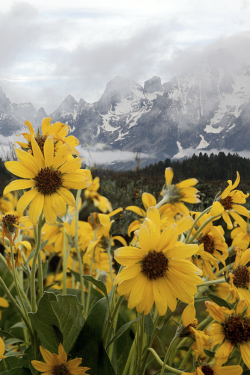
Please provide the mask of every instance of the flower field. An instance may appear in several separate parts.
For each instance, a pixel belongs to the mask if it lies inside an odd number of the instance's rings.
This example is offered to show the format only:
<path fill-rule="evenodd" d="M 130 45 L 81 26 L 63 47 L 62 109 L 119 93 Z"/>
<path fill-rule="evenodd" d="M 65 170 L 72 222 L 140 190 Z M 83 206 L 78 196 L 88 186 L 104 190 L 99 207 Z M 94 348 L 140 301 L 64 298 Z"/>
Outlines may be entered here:
<path fill-rule="evenodd" d="M 51 118 L 45 118 L 36 134 L 30 122 L 26 121 L 28 132 L 22 134 L 26 142 L 16 142 L 16 161 L 6 161 L 5 167 L 14 177 L 4 189 L 0 204 L 0 373 L 6 375 L 82 375 L 161 375 L 165 374 L 232 375 L 250 375 L 250 237 L 249 212 L 245 205 L 248 195 L 238 189 L 241 175 L 235 170 L 235 181 L 228 180 L 226 188 L 215 195 L 211 204 L 202 211 L 194 208 L 202 206 L 196 179 L 191 177 L 173 184 L 174 171 L 169 167 L 165 169 L 164 184 L 158 195 L 134 190 L 135 201 L 142 200 L 142 206 L 132 204 L 113 208 L 113 202 L 100 193 L 100 177 L 93 178 L 90 170 L 84 169 L 76 147 L 80 141 L 69 134 L 70 126 L 58 122 L 51 125 Z M 115 190 L 109 185 L 109 197 Z"/>

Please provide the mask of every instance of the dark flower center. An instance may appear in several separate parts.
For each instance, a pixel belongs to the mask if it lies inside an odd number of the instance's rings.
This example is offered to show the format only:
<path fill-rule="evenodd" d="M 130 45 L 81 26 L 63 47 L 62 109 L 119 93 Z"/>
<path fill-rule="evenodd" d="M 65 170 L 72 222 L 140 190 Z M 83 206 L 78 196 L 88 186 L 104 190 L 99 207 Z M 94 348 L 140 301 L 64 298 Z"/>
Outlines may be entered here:
<path fill-rule="evenodd" d="M 14 215 L 8 214 L 6 215 L 2 218 L 3 226 L 7 229 L 12 233 L 16 231 L 16 229 L 14 225 L 12 224 L 16 224 L 17 220 L 17 217 Z"/>
<path fill-rule="evenodd" d="M 213 254 L 215 249 L 214 242 L 214 241 L 211 235 L 208 234 L 206 235 L 199 240 L 199 244 L 204 244 L 204 251 L 209 252 L 207 253 Z"/>
<path fill-rule="evenodd" d="M 46 136 L 40 135 L 34 139 L 36 140 L 36 141 L 42 152 L 43 153 L 44 144 L 47 138 Z"/>
<path fill-rule="evenodd" d="M 54 170 L 49 167 L 44 168 L 40 170 L 40 171 L 34 179 L 36 182 L 36 187 L 38 188 L 39 192 L 43 193 L 44 195 L 51 194 L 57 191 L 58 189 L 62 184 L 62 175 L 60 171 L 58 170 Z"/>
<path fill-rule="evenodd" d="M 145 274 L 149 279 L 153 279 L 155 280 L 159 278 L 164 276 L 166 271 L 168 268 L 168 260 L 162 252 L 157 252 L 154 250 L 149 252 L 147 256 L 142 260 L 142 270 L 141 272 Z"/>
<path fill-rule="evenodd" d="M 53 375 L 70 375 L 70 373 L 65 364 L 60 364 L 62 365 L 54 366 L 53 369 Z"/>
<path fill-rule="evenodd" d="M 241 315 L 232 315 L 227 318 L 223 326 L 224 330 L 225 338 L 229 340 L 234 346 L 238 343 L 242 344 L 240 343 L 246 342 L 250 340 L 250 319 Z"/>
<path fill-rule="evenodd" d="M 204 374 L 205 375 L 213 375 L 214 373 L 213 369 L 208 365 L 204 365 L 206 366 L 202 366 L 202 371 Z"/>
<path fill-rule="evenodd" d="M 250 277 L 248 269 L 245 265 L 239 265 L 233 272 L 234 277 L 233 280 L 234 285 L 239 288 L 244 288 L 248 289 L 249 284 L 250 280 Z"/>
<path fill-rule="evenodd" d="M 232 207 L 233 201 L 231 196 L 227 196 L 226 198 L 222 199 L 220 199 L 220 203 L 223 205 L 226 210 L 232 209 Z"/>

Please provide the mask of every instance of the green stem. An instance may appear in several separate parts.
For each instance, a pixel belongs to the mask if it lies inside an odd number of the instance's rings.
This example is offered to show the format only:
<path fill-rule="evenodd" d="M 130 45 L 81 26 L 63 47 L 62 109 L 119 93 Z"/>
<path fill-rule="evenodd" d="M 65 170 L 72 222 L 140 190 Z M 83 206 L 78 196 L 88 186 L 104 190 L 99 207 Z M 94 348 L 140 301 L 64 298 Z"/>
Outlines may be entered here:
<path fill-rule="evenodd" d="M 31 304 L 32 312 L 36 312 L 37 307 L 36 300 L 36 289 L 35 280 L 36 268 L 36 264 L 38 256 L 39 250 L 40 252 L 41 239 L 41 235 L 43 220 L 43 214 L 42 212 L 38 220 L 37 227 L 37 238 L 35 251 L 32 263 L 30 278 L 30 284 L 31 300 Z M 40 292 L 42 287 L 43 290 L 43 285 L 41 287 L 41 282 L 43 283 L 43 280 L 41 280 L 41 276 L 40 274 L 39 287 Z"/>
<path fill-rule="evenodd" d="M 129 369 L 132 364 L 132 360 L 136 359 L 135 358 L 135 341 L 134 339 L 130 350 L 129 355 L 127 359 L 125 367 L 123 371 L 122 375 L 127 375 L 127 373 Z"/>
<path fill-rule="evenodd" d="M 17 303 L 11 293 L 10 293 L 8 288 L 1 277 L 0 278 L 0 283 L 4 291 L 7 295 L 9 299 L 12 304 L 16 309 L 19 313 L 26 325 L 29 332 L 30 337 L 32 344 L 34 341 L 34 339 L 32 327 L 31 327 L 29 319 L 27 319 L 26 315 L 24 312 Z"/>
<path fill-rule="evenodd" d="M 162 367 L 163 373 L 161 370 L 161 374 L 164 374 L 164 371 L 165 369 L 175 374 L 183 374 L 183 371 L 175 369 L 163 363 L 160 358 L 154 350 L 155 349 L 149 348 L 148 347 L 148 351 L 153 355 L 156 360 Z M 163 366 L 164 364 L 164 368 Z"/>
<path fill-rule="evenodd" d="M 88 290 L 86 306 L 85 313 L 85 319 L 87 319 L 89 309 L 91 293 L 92 283 L 90 282 L 88 282 Z M 95 250 L 96 246 L 95 245 L 92 252 L 91 261 L 89 272 L 89 275 L 92 276 L 92 272 L 93 268 L 94 258 Z M 97 237 L 97 231 L 95 228 L 94 233 L 94 241 L 96 241 Z"/>
<path fill-rule="evenodd" d="M 169 365 L 172 366 L 175 356 L 176 351 L 176 347 L 177 347 L 180 340 L 180 338 L 177 339 L 179 340 L 175 340 L 175 344 L 174 342 L 171 353 L 169 357 Z"/>
<path fill-rule="evenodd" d="M 186 240 L 185 244 L 191 244 L 202 231 L 207 225 L 207 224 L 220 216 L 222 215 L 216 215 L 218 216 L 213 216 L 206 220 L 199 228 L 192 237 L 188 241 Z"/>
<path fill-rule="evenodd" d="M 63 232 L 63 289 L 62 294 L 65 295 L 67 294 L 66 286 L 67 272 L 67 237 L 66 230 L 64 227 Z"/>
<path fill-rule="evenodd" d="M 106 328 L 104 332 L 103 341 L 104 348 L 106 348 L 107 344 L 108 337 L 109 335 L 110 329 L 114 321 L 116 315 L 119 311 L 120 306 L 124 298 L 124 296 L 119 296 L 119 297 L 114 308 L 114 310 L 112 314 L 108 320 Z"/>
<path fill-rule="evenodd" d="M 175 344 L 175 343 L 178 338 L 178 336 L 175 336 L 172 340 L 169 346 L 165 356 L 160 375 L 164 375 L 164 371 L 166 367 L 165 367 L 169 357 L 174 344 Z"/>
<path fill-rule="evenodd" d="M 43 279 L 43 273 L 42 262 L 41 253 L 39 250 L 38 255 L 38 279 L 39 295 L 39 301 L 42 297 L 44 292 L 43 281 L 44 277 Z"/>
<path fill-rule="evenodd" d="M 209 207 L 200 214 L 194 221 L 192 226 L 189 231 L 187 236 L 186 239 L 185 243 L 188 243 L 190 235 L 191 235 L 192 231 L 196 224 L 200 219 L 203 215 L 210 211 L 210 209 L 213 207 L 211 206 Z"/>
<path fill-rule="evenodd" d="M 192 344 L 191 346 L 184 357 L 179 366 L 181 368 L 183 368 L 185 365 L 192 351 Z"/>
<path fill-rule="evenodd" d="M 166 194 L 160 202 L 158 202 L 158 203 L 155 207 L 158 209 L 164 204 L 168 203 L 169 199 L 169 196 L 167 195 Z"/>
<path fill-rule="evenodd" d="M 144 312 L 142 312 L 141 317 L 140 328 L 139 345 L 139 362 L 138 362 L 140 365 L 142 358 L 143 347 L 144 335 Z"/>
<path fill-rule="evenodd" d="M 81 189 L 79 189 L 78 191 L 77 189 L 76 200 L 76 205 L 75 224 L 75 247 L 77 255 L 77 257 L 79 265 L 79 271 L 80 275 L 83 275 L 83 264 L 82 259 L 79 248 L 78 243 L 78 231 L 79 209 L 78 211 L 79 202 L 81 194 Z M 85 309 L 85 305 L 84 288 L 85 290 L 84 284 L 84 280 L 81 276 L 80 280 L 81 279 L 80 283 L 81 285 L 81 304 L 83 305 L 84 311 Z"/>
<path fill-rule="evenodd" d="M 202 284 L 197 286 L 200 287 L 209 286 L 211 285 L 218 284 L 226 282 L 225 278 L 224 280 L 222 279 L 218 279 L 220 280 L 214 280 L 206 281 Z"/>

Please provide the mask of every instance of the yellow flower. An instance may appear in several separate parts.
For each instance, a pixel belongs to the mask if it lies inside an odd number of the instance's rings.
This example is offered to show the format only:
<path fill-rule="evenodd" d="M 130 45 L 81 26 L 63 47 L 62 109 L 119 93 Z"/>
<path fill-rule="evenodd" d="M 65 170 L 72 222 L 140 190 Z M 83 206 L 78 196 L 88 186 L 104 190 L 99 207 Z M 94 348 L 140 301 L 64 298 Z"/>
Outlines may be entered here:
<path fill-rule="evenodd" d="M 6 214 L 6 213 L 10 211 L 15 211 L 18 198 L 17 200 L 17 194 L 16 192 L 14 193 L 10 193 L 0 198 L 0 213 Z"/>
<path fill-rule="evenodd" d="M 68 375 L 84 375 L 89 368 L 85 367 L 77 367 L 81 364 L 82 360 L 81 358 L 76 358 L 67 362 L 67 355 L 61 343 L 60 342 L 58 349 L 58 354 L 53 354 L 49 351 L 40 346 L 40 350 L 43 357 L 46 363 L 41 362 L 36 360 L 31 361 L 33 367 L 37 370 L 41 372 L 45 375 L 59 375 L 63 374 Z"/>
<path fill-rule="evenodd" d="M 249 222 L 245 222 L 245 220 L 243 224 L 240 228 L 240 226 L 238 226 L 231 231 L 231 238 L 233 239 L 231 247 L 232 246 L 236 246 L 242 249 L 242 250 L 246 250 L 249 246 L 250 242 L 250 226 Z"/>
<path fill-rule="evenodd" d="M 233 185 L 231 180 L 228 181 L 229 186 L 225 189 L 217 200 L 213 204 L 211 211 L 211 216 L 217 216 L 222 214 L 222 217 L 226 223 L 228 229 L 232 229 L 233 227 L 231 220 L 228 214 L 229 213 L 239 225 L 243 228 L 245 227 L 245 222 L 240 215 L 247 216 L 245 217 L 249 218 L 249 213 L 247 209 L 240 205 L 245 203 L 247 198 L 250 194 L 245 194 L 238 190 L 234 190 L 238 185 L 240 181 L 240 177 L 238 171 L 236 180 Z"/>
<path fill-rule="evenodd" d="M 128 295 L 128 307 L 132 308 L 136 306 L 137 312 L 149 313 L 154 302 L 155 302 L 159 315 L 164 315 L 169 307 L 173 312 L 176 308 L 177 298 L 188 304 L 193 304 L 193 297 L 197 291 L 196 285 L 202 285 L 202 280 L 198 275 L 202 274 L 201 270 L 189 261 L 185 259 L 191 256 L 198 251 L 198 245 L 187 245 L 177 241 L 179 232 L 178 232 L 176 223 L 170 226 L 160 233 L 161 224 L 159 211 L 155 208 L 151 207 L 146 219 L 139 229 L 139 243 L 140 247 L 128 246 L 119 248 L 115 252 L 115 258 L 118 263 L 126 267 L 117 275 L 114 283 L 118 284 L 117 291 L 119 295 Z"/>
<path fill-rule="evenodd" d="M 89 184 L 89 173 L 81 169 L 82 158 L 75 158 L 67 162 L 67 157 L 70 151 L 67 144 L 60 147 L 58 151 L 54 155 L 54 145 L 53 138 L 49 135 L 44 144 L 44 156 L 33 135 L 31 138 L 31 142 L 33 153 L 32 155 L 22 150 L 15 150 L 19 161 L 10 161 L 5 163 L 6 168 L 15 175 L 24 178 L 23 180 L 16 180 L 10 183 L 4 190 L 4 195 L 15 190 L 31 188 L 32 189 L 22 195 L 17 204 L 17 211 L 19 215 L 23 213 L 24 209 L 30 204 L 29 214 L 31 222 L 35 225 L 43 209 L 45 217 L 48 222 L 55 223 L 57 215 L 61 217 L 65 215 L 66 211 L 66 203 L 74 207 L 76 206 L 74 195 L 67 189 L 85 189 Z"/>
<path fill-rule="evenodd" d="M 225 241 L 223 228 L 220 226 L 213 226 L 212 221 L 210 221 L 202 230 L 202 232 L 197 236 L 197 240 L 199 245 L 199 250 L 196 255 L 198 257 L 196 261 L 194 259 L 194 262 L 198 267 L 202 269 L 205 277 L 208 275 L 211 280 L 217 278 L 214 276 L 219 273 L 218 260 L 220 260 L 225 268 L 225 261 L 228 256 L 228 247 Z M 204 214 L 197 223 L 198 227 L 202 226 L 211 216 L 210 214 Z M 216 271 L 215 275 L 213 273 L 212 268 L 215 267 Z"/>
<path fill-rule="evenodd" d="M 223 306 L 219 306 L 213 302 L 207 301 L 205 303 L 209 313 L 217 322 L 212 324 L 207 330 L 210 337 L 210 341 L 213 346 L 215 345 L 222 344 L 217 350 L 215 356 L 215 360 L 220 366 L 226 362 L 234 347 L 239 344 L 241 356 L 248 369 L 250 366 L 250 313 L 248 308 L 247 311 L 243 312 L 244 304 L 240 303 L 237 305 L 236 310 L 230 310 Z"/>
<path fill-rule="evenodd" d="M 183 375 L 241 375 L 243 371 L 243 370 L 240 365 L 229 366 L 225 366 L 221 367 L 217 362 L 214 362 L 214 364 L 205 364 L 197 367 L 196 371 L 192 372 L 193 373 L 188 372 L 184 372 Z"/>
<path fill-rule="evenodd" d="M 250 267 L 247 267 L 247 265 L 250 260 L 250 249 L 247 250 L 242 253 L 238 247 L 236 250 L 236 256 L 234 265 L 232 273 L 229 273 L 229 279 L 230 293 L 234 296 L 246 299 L 246 303 L 250 305 L 250 293 L 249 289 L 250 285 Z"/>
<path fill-rule="evenodd" d="M 162 192 L 163 197 L 165 197 L 167 202 L 171 203 L 171 204 L 175 205 L 179 212 L 184 214 L 190 210 L 181 202 L 193 203 L 192 204 L 201 202 L 198 195 L 197 196 L 198 190 L 194 186 L 198 181 L 193 178 L 185 180 L 175 185 L 172 184 L 173 172 L 172 168 L 165 168 L 165 179 L 166 185 Z"/>
<path fill-rule="evenodd" d="M 4 356 L 5 349 L 5 345 L 1 337 L 0 338 L 0 360 L 1 360 L 3 359 L 8 357 Z"/>
<path fill-rule="evenodd" d="M 100 195 L 97 191 L 99 189 L 100 185 L 99 181 L 99 177 L 95 177 L 90 186 L 86 188 L 84 192 L 85 196 L 85 198 L 93 201 L 94 205 L 95 206 L 101 211 L 105 213 L 108 211 L 110 212 L 112 211 L 112 207 L 111 204 L 106 197 Z"/>
<path fill-rule="evenodd" d="M 55 151 L 64 144 L 67 143 L 70 148 L 71 152 L 69 153 L 79 155 L 79 152 L 75 148 L 79 143 L 78 139 L 73 136 L 66 137 L 70 129 L 70 126 L 59 122 L 53 123 L 55 124 L 50 125 L 51 117 L 47 118 L 44 118 L 42 122 L 41 128 L 42 132 L 38 131 L 37 135 L 35 135 L 35 131 L 32 125 L 29 121 L 25 121 L 24 125 L 28 125 L 29 133 L 20 133 L 26 139 L 28 143 L 20 142 L 16 142 L 22 149 L 31 153 L 32 154 L 31 138 L 34 136 L 43 154 L 44 144 L 48 136 L 52 136 L 55 142 L 56 142 L 55 147 Z"/>

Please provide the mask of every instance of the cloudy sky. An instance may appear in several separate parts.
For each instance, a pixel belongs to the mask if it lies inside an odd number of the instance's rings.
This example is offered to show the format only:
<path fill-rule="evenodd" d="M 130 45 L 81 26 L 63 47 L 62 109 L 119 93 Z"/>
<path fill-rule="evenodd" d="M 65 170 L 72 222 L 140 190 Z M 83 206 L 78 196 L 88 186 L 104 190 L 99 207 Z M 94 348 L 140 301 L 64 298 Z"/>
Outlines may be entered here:
<path fill-rule="evenodd" d="M 166 82 L 219 48 L 228 48 L 238 59 L 250 63 L 250 0 L 104 0 L 48 0 L 24 1 L 0 0 L 0 45 L 1 51 L 0 74 L 0 84 L 11 102 L 32 102 L 38 110 L 42 105 L 49 115 L 69 93 L 77 100 L 81 98 L 91 103 L 97 101 L 105 89 L 106 83 L 117 75 L 134 80 L 143 85 L 144 81 L 156 75 L 161 77 L 162 82 Z"/>

